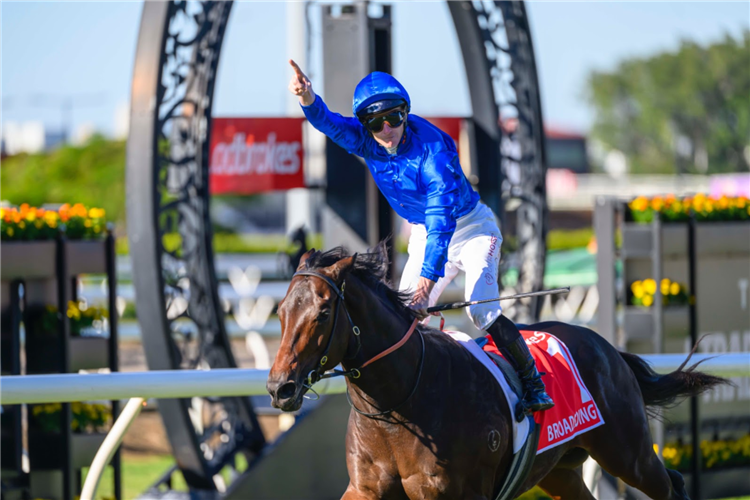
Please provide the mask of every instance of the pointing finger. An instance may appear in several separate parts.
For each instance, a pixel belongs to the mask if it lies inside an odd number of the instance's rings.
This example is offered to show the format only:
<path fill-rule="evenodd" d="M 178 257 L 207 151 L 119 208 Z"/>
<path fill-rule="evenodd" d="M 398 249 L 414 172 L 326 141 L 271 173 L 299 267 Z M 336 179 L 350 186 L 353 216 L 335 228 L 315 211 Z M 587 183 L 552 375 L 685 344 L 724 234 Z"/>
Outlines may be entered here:
<path fill-rule="evenodd" d="M 289 62 L 293 68 L 298 79 L 302 82 L 306 77 L 302 71 L 299 67 L 294 61 L 290 59 Z"/>

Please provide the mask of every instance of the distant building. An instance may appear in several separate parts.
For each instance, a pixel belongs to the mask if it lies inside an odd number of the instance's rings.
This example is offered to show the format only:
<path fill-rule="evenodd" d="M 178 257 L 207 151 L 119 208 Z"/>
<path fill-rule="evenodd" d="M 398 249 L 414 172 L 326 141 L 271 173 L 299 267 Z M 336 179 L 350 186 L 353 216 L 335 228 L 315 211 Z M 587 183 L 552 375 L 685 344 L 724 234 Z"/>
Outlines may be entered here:
<path fill-rule="evenodd" d="M 2 124 L 2 137 L 0 147 L 3 157 L 23 153 L 38 153 L 51 150 L 65 143 L 66 138 L 64 131 L 57 129 L 46 129 L 43 123 L 39 121 L 16 122 L 8 121 Z"/>
<path fill-rule="evenodd" d="M 545 126 L 545 135 L 547 159 L 547 167 L 550 169 L 566 169 L 576 173 L 589 173 L 591 170 L 587 154 L 586 137 L 577 133 L 547 126 Z"/>
<path fill-rule="evenodd" d="M 130 109 L 128 102 L 123 102 L 118 104 L 114 114 L 113 133 L 113 137 L 116 139 L 127 139 L 129 129 Z"/>
<path fill-rule="evenodd" d="M 45 137 L 44 150 L 49 151 L 58 147 L 63 146 L 66 142 L 66 133 L 62 130 L 45 130 Z"/>

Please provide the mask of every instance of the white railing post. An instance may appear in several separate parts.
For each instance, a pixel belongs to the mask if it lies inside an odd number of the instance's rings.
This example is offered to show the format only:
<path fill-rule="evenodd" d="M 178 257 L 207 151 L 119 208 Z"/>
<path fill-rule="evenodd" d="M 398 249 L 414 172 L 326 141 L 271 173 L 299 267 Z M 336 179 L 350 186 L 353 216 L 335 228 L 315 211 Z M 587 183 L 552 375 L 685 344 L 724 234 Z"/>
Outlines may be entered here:
<path fill-rule="evenodd" d="M 97 452 L 88 472 L 82 491 L 80 498 L 82 500 L 92 500 L 95 498 L 97 489 L 102 475 L 122 441 L 126 432 L 140 413 L 145 401 L 143 398 L 136 397 L 129 400 L 114 424 Z"/>

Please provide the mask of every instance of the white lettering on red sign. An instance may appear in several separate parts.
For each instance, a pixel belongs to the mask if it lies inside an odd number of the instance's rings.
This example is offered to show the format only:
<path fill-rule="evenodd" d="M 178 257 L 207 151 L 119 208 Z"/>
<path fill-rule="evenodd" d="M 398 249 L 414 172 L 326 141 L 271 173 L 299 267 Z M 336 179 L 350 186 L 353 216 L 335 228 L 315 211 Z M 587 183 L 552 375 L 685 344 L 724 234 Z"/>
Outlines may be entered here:
<path fill-rule="evenodd" d="M 276 142 L 276 132 L 269 132 L 265 142 L 247 142 L 246 134 L 241 132 L 235 134 L 231 143 L 220 142 L 215 145 L 210 165 L 211 174 L 218 175 L 276 174 L 283 175 L 294 175 L 300 170 L 300 162 L 298 154 L 301 148 L 300 142 Z"/>

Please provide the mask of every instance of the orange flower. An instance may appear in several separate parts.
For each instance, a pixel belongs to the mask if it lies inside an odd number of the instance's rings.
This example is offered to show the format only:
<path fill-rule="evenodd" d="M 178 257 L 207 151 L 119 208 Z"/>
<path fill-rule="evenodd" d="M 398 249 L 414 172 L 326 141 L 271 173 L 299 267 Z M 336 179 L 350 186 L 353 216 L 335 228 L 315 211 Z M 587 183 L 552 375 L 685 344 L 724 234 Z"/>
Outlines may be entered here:
<path fill-rule="evenodd" d="M 645 211 L 648 207 L 648 202 L 647 198 L 643 196 L 639 196 L 630 202 L 630 206 L 631 210 L 638 211 Z"/>
<path fill-rule="evenodd" d="M 651 208 L 656 211 L 660 211 L 664 206 L 664 202 L 663 202 L 662 198 L 657 196 L 657 197 L 652 198 L 651 203 Z"/>
<path fill-rule="evenodd" d="M 87 211 L 83 204 L 80 203 L 76 203 L 70 210 L 70 216 L 73 217 L 86 217 L 87 215 Z"/>
<path fill-rule="evenodd" d="M 63 222 L 67 222 L 68 221 L 70 217 L 69 210 L 69 205 L 66 203 L 58 208 L 58 212 L 60 216 L 60 218 Z"/>

